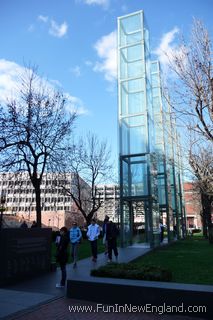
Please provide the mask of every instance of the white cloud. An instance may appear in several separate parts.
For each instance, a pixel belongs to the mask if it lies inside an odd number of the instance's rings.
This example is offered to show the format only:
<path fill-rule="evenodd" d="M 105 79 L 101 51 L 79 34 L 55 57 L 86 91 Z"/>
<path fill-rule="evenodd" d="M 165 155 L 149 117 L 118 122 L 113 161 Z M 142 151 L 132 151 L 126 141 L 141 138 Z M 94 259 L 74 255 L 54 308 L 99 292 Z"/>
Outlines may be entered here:
<path fill-rule="evenodd" d="M 49 27 L 49 34 L 52 34 L 50 35 L 60 38 L 67 34 L 68 28 L 68 24 L 65 22 L 61 23 L 63 24 L 58 24 L 54 19 L 50 20 L 48 16 L 39 15 L 38 18 L 38 20 L 48 25 Z"/>
<path fill-rule="evenodd" d="M 13 99 L 19 99 L 20 97 L 19 92 L 20 94 L 20 81 L 22 77 L 26 72 L 27 69 L 19 65 L 14 62 L 3 59 L 0 59 L 0 103 L 4 104 Z M 71 111 L 75 111 L 79 114 L 86 114 L 89 112 L 85 108 L 82 101 L 79 98 L 72 96 L 68 93 L 63 93 L 67 99 L 67 110 Z M 44 79 L 38 77 L 38 81 L 39 85 L 42 82 L 49 91 L 56 90 L 61 86 L 60 82 L 56 80 L 49 80 L 48 82 Z"/>
<path fill-rule="evenodd" d="M 70 94 L 66 93 L 64 94 L 68 102 L 66 108 L 67 106 L 67 110 L 71 112 L 75 111 L 78 115 L 88 114 L 89 113 L 88 110 L 86 110 L 84 105 L 82 101 L 79 98 L 71 96 Z"/>
<path fill-rule="evenodd" d="M 165 70 L 167 69 L 170 62 L 171 61 L 174 54 L 177 50 L 177 48 L 174 43 L 175 38 L 178 33 L 179 33 L 179 29 L 176 27 L 175 26 L 172 30 L 167 33 L 164 34 L 161 39 L 160 44 L 153 52 L 154 53 L 158 56 L 158 60 L 159 60 L 163 69 Z"/>
<path fill-rule="evenodd" d="M 61 38 L 62 37 L 67 33 L 68 28 L 68 24 L 65 22 L 64 21 L 61 25 L 56 23 L 56 21 L 52 20 L 51 19 L 49 33 L 54 36 L 57 37 Z"/>
<path fill-rule="evenodd" d="M 30 32 L 33 32 L 35 29 L 35 27 L 32 23 L 28 28 L 29 33 Z"/>
<path fill-rule="evenodd" d="M 93 65 L 92 61 L 88 60 L 87 60 L 83 63 L 85 63 L 85 65 L 89 67 Z"/>
<path fill-rule="evenodd" d="M 104 7 L 108 7 L 110 0 L 82 0 L 85 4 L 90 5 L 100 5 Z"/>
<path fill-rule="evenodd" d="M 39 15 L 38 18 L 38 20 L 43 21 L 41 22 L 47 23 L 49 18 L 48 17 L 48 16 Z"/>
<path fill-rule="evenodd" d="M 81 75 L 81 70 L 79 66 L 77 64 L 75 67 L 70 69 L 70 70 L 76 77 L 80 77 Z"/>
<path fill-rule="evenodd" d="M 103 72 L 106 80 L 110 82 L 112 82 L 117 79 L 117 64 L 116 43 L 116 39 L 117 35 L 116 31 L 114 31 L 109 34 L 105 36 L 104 36 L 96 42 L 95 46 L 94 46 L 101 61 L 96 62 L 94 69 L 94 71 L 101 72 Z"/>
<path fill-rule="evenodd" d="M 6 103 L 7 99 L 16 98 L 17 96 L 18 85 L 21 74 L 23 74 L 23 68 L 21 67 L 17 64 L 13 62 L 2 59 L 0 59 L 0 102 L 2 103 Z"/>

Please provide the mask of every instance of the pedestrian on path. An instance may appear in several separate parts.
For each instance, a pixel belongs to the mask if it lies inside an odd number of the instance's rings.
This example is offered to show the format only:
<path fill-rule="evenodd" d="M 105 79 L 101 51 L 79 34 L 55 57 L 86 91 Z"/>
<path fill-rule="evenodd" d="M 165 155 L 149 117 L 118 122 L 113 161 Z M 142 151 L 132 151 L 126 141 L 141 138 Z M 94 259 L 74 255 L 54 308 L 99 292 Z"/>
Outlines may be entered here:
<path fill-rule="evenodd" d="M 116 224 L 111 221 L 110 220 L 107 224 L 106 229 L 106 238 L 108 245 L 108 262 L 112 262 L 112 251 L 113 251 L 117 262 L 118 255 L 117 244 L 118 229 L 116 225 Z"/>
<path fill-rule="evenodd" d="M 82 233 L 79 227 L 77 226 L 77 222 L 73 222 L 73 224 L 70 230 L 70 240 L 72 248 L 71 253 L 71 255 L 73 259 L 73 268 L 76 268 L 77 264 L 78 247 L 82 237 Z"/>
<path fill-rule="evenodd" d="M 103 239 L 103 243 L 105 247 L 105 255 L 109 254 L 108 253 L 108 244 L 106 238 L 106 232 L 107 224 L 109 221 L 109 217 L 106 215 L 104 220 L 102 229 Z"/>
<path fill-rule="evenodd" d="M 162 244 L 164 237 L 164 226 L 162 221 L 160 221 L 160 241 Z"/>
<path fill-rule="evenodd" d="M 87 235 L 89 242 L 90 240 L 92 255 L 92 261 L 95 262 L 97 261 L 97 241 L 100 234 L 100 226 L 97 224 L 95 219 L 93 219 L 92 218 L 91 223 L 88 228 Z"/>
<path fill-rule="evenodd" d="M 28 226 L 25 220 L 24 220 L 22 224 L 20 226 L 21 229 L 28 229 Z"/>
<path fill-rule="evenodd" d="M 34 220 L 31 226 L 31 228 L 37 228 L 38 226 L 36 221 Z"/>
<path fill-rule="evenodd" d="M 65 286 L 67 273 L 66 272 L 66 266 L 68 259 L 68 253 L 67 251 L 69 243 L 68 231 L 66 227 L 62 227 L 60 230 L 60 239 L 57 245 L 56 260 L 60 265 L 61 271 L 61 280 L 59 284 L 55 284 L 57 288 L 61 288 Z"/>

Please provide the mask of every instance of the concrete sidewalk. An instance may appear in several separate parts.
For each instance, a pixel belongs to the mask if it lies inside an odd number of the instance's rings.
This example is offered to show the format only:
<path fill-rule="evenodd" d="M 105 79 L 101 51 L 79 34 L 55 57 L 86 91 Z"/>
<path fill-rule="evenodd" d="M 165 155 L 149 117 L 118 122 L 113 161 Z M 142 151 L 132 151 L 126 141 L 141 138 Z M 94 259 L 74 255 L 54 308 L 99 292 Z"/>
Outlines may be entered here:
<path fill-rule="evenodd" d="M 56 272 L 52 272 L 30 280 L 23 281 L 5 288 L 0 288 L 0 319 L 5 319 L 12 316 L 15 313 L 25 312 L 33 309 L 45 303 L 51 302 L 65 296 L 66 288 L 56 288 L 55 286 L 60 280 L 61 273 L 59 268 L 57 268 Z M 85 259 L 78 261 L 76 269 L 72 269 L 72 265 L 67 265 L 67 279 L 93 279 L 90 275 L 90 270 L 98 267 L 107 263 L 107 257 L 103 253 L 98 255 L 97 263 L 92 262 L 90 258 Z M 118 262 L 128 262 L 150 251 L 149 247 L 142 244 L 135 247 L 119 248 L 119 257 Z"/>
<path fill-rule="evenodd" d="M 113 306 L 101 305 L 102 307 L 97 310 L 98 305 L 94 302 L 90 302 L 90 297 L 85 301 L 83 300 L 69 299 L 65 297 L 66 289 L 58 289 L 54 286 L 60 279 L 60 271 L 58 268 L 57 271 L 23 282 L 17 283 L 16 285 L 10 286 L 4 289 L 0 289 L 0 319 L 9 320 L 39 320 L 43 319 L 48 320 L 66 320 L 70 319 L 87 320 L 124 320 L 137 320 L 141 319 L 146 320 L 156 320 L 160 319 L 167 320 L 195 320 L 191 317 L 171 314 L 156 314 L 140 312 L 127 312 L 127 313 L 112 311 Z M 73 269 L 71 264 L 67 266 L 68 279 L 74 279 L 94 281 L 95 277 L 90 277 L 90 270 L 98 267 L 107 263 L 107 257 L 103 254 L 99 254 L 97 263 L 92 262 L 90 258 L 79 261 L 76 269 Z M 128 262 L 150 251 L 149 247 L 142 245 L 137 245 L 126 248 L 119 249 L 119 258 L 118 262 Z M 198 320 L 203 320 L 203 318 L 196 318 Z"/>

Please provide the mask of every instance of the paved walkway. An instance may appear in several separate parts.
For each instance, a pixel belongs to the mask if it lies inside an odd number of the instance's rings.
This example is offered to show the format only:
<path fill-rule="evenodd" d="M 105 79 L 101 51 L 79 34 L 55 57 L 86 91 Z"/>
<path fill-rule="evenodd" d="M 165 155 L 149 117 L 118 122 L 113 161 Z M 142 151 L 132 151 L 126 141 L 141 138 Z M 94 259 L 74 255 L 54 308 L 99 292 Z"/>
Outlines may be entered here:
<path fill-rule="evenodd" d="M 60 279 L 60 271 L 58 268 L 57 271 L 23 282 L 17 284 L 0 290 L 0 319 L 11 320 L 39 320 L 43 319 L 48 320 L 61 320 L 76 319 L 81 320 L 98 319 L 103 320 L 107 319 L 111 320 L 128 319 L 132 320 L 141 319 L 147 320 L 164 319 L 182 320 L 184 319 L 189 320 L 195 318 L 172 315 L 162 315 L 140 312 L 141 313 L 129 312 L 117 312 L 115 308 L 113 313 L 106 305 L 100 305 L 97 311 L 97 304 L 93 302 L 79 300 L 69 299 L 65 297 L 66 289 L 58 289 L 54 286 Z M 79 261 L 76 269 L 73 269 L 71 264 L 67 266 L 68 275 L 68 279 L 93 279 L 90 275 L 90 271 L 92 268 L 96 268 L 107 263 L 107 257 L 103 254 L 99 254 L 97 263 L 92 262 L 90 258 Z M 149 251 L 150 249 L 143 245 L 136 245 L 131 247 L 119 249 L 119 262 L 128 262 Z"/>
<path fill-rule="evenodd" d="M 56 283 L 61 281 L 60 280 L 61 273 L 59 267 L 56 272 L 52 272 L 35 278 L 31 280 L 22 281 L 14 285 L 8 286 L 5 288 L 0 288 L 0 319 L 5 319 L 15 313 L 28 311 L 43 304 L 65 296 L 66 292 L 66 288 L 59 289 L 55 287 Z M 90 270 L 98 267 L 107 263 L 107 257 L 103 253 L 98 255 L 97 263 L 92 262 L 90 258 L 85 259 L 78 261 L 76 269 L 72 269 L 72 265 L 67 265 L 67 279 L 87 279 L 92 278 L 90 275 Z M 136 247 L 122 248 L 119 249 L 119 262 L 128 262 L 143 254 L 144 254 L 150 250 L 146 245 L 141 245 Z"/>

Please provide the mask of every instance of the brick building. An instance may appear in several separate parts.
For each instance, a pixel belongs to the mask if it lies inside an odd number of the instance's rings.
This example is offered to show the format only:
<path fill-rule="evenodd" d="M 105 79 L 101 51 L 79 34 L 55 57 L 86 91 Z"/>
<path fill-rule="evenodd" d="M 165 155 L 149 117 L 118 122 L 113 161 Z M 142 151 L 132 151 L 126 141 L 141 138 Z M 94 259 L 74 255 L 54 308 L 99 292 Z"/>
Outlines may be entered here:
<path fill-rule="evenodd" d="M 201 229 L 202 227 L 201 219 L 201 215 L 200 215 L 202 211 L 201 198 L 200 192 L 196 189 L 195 184 L 192 182 L 185 182 L 184 185 L 185 205 L 186 215 L 187 225 L 187 229 Z"/>

